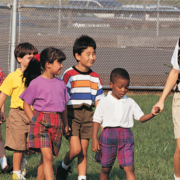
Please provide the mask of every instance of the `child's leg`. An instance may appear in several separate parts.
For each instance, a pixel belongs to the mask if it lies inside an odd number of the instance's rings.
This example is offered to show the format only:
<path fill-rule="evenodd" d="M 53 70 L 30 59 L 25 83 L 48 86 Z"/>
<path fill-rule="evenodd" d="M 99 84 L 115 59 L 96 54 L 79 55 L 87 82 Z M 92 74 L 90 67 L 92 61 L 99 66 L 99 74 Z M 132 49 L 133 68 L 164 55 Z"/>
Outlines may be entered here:
<path fill-rule="evenodd" d="M 126 174 L 126 180 L 136 180 L 134 172 L 134 166 L 128 166 L 123 168 Z"/>
<path fill-rule="evenodd" d="M 173 159 L 174 167 L 175 176 L 178 178 L 180 178 L 180 138 L 179 138 L 177 139 L 176 140 L 176 148 Z"/>
<path fill-rule="evenodd" d="M 102 167 L 100 176 L 100 180 L 108 180 L 110 172 L 111 172 L 112 167 Z"/>
<path fill-rule="evenodd" d="M 53 158 L 52 149 L 50 148 L 41 148 L 41 152 L 43 157 L 43 167 L 45 179 L 50 180 L 54 180 L 53 164 Z"/>
<path fill-rule="evenodd" d="M 13 171 L 19 171 L 20 169 L 21 161 L 23 153 L 22 151 L 15 151 L 13 155 Z"/>
<path fill-rule="evenodd" d="M 79 176 L 84 175 L 82 176 L 86 176 L 87 166 L 87 150 L 89 142 L 89 140 L 87 139 L 81 139 L 81 149 L 82 147 L 80 154 L 78 156 L 78 172 Z"/>
<path fill-rule="evenodd" d="M 37 180 L 44 180 L 45 179 L 43 167 L 43 157 L 41 153 L 41 158 L 40 163 L 38 167 L 37 174 Z"/>
<path fill-rule="evenodd" d="M 64 159 L 64 163 L 65 165 L 69 165 L 73 160 L 74 158 L 78 156 L 81 151 L 81 144 L 80 140 L 78 136 L 71 136 L 69 140 L 70 146 L 70 151 L 66 153 L 66 155 Z"/>

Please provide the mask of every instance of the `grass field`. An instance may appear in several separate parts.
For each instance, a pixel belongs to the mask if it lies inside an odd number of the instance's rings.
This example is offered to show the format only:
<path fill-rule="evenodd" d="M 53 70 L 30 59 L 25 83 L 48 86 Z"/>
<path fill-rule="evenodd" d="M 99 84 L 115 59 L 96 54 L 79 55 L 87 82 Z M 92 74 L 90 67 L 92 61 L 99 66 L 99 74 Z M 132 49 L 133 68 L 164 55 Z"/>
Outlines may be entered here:
<path fill-rule="evenodd" d="M 135 139 L 135 150 L 134 154 L 135 168 L 135 172 L 137 180 L 173 180 L 173 156 L 176 145 L 176 142 L 174 138 L 172 119 L 171 112 L 172 96 L 169 96 L 165 103 L 165 107 L 163 112 L 146 123 L 141 123 L 135 120 L 135 124 L 132 129 Z M 98 180 L 99 178 L 101 166 L 97 163 L 94 162 L 95 153 L 91 151 L 91 142 L 90 140 L 88 151 L 88 159 L 87 180 Z M 149 113 L 152 107 L 160 97 L 156 95 L 130 95 L 140 106 L 145 113 Z M 28 159 L 26 180 L 36 180 L 36 172 L 40 159 L 40 155 L 36 154 L 35 155 L 31 155 Z M 110 175 L 110 180 L 126 180 L 125 174 L 123 170 L 119 168 L 117 159 Z M 62 144 L 58 158 L 54 158 L 54 170 L 58 165 L 63 158 L 65 154 L 69 149 L 69 145 L 67 139 L 63 138 Z M 77 158 L 72 163 L 72 173 L 68 175 L 68 180 L 76 180 L 78 175 L 77 166 Z M 0 180 L 8 180 L 12 179 L 12 176 L 8 174 L 4 175 L 0 174 Z M 12 152 L 6 151 L 7 156 L 12 163 Z M 5 122 L 2 126 L 2 131 L 3 139 L 5 139 Z M 6 101 L 6 116 L 9 109 L 9 98 Z"/>

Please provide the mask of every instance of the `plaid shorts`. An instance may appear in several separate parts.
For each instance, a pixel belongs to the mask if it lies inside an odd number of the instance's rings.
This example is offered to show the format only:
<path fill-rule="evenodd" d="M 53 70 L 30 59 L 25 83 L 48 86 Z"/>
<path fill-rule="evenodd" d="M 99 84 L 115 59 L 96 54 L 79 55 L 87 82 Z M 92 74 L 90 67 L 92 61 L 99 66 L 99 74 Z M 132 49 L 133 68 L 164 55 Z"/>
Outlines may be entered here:
<path fill-rule="evenodd" d="M 96 152 L 95 161 L 100 163 L 103 167 L 112 167 L 117 156 L 120 167 L 123 168 L 127 166 L 133 166 L 134 164 L 134 137 L 132 132 L 131 129 L 127 128 L 115 127 L 109 127 L 102 130 L 99 141 L 100 149 L 100 151 L 101 152 L 97 153 Z"/>
<path fill-rule="evenodd" d="M 34 115 L 31 122 L 30 127 L 29 137 L 28 148 L 36 152 L 40 152 L 40 148 L 49 147 L 52 149 L 53 155 L 57 157 L 58 155 L 61 144 L 62 134 L 62 130 L 63 122 L 62 124 L 61 114 L 57 114 L 49 112 L 42 112 L 34 111 Z"/>

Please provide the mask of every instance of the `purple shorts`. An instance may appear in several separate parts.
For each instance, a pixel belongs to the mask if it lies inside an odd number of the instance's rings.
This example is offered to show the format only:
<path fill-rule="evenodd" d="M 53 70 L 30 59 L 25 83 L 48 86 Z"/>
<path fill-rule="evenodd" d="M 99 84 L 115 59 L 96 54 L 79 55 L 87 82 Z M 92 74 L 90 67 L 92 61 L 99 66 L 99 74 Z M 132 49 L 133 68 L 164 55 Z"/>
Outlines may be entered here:
<path fill-rule="evenodd" d="M 96 152 L 95 161 L 100 163 L 103 167 L 112 167 L 117 156 L 120 167 L 123 168 L 127 166 L 133 166 L 134 164 L 134 137 L 132 132 L 131 129 L 127 128 L 115 127 L 109 127 L 102 130 L 99 141 L 100 151 L 101 152 L 97 153 Z"/>

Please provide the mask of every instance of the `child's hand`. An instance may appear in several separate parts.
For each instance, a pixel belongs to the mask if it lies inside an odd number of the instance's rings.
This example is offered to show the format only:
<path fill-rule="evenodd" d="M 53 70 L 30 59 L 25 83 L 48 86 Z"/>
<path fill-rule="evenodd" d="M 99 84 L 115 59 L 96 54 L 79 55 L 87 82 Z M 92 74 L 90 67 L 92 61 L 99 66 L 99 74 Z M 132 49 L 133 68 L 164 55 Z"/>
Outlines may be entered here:
<path fill-rule="evenodd" d="M 0 112 L 0 124 L 4 123 L 6 121 L 6 117 L 4 113 L 2 112 Z"/>
<path fill-rule="evenodd" d="M 98 153 L 100 149 L 99 144 L 97 139 L 93 139 L 92 142 L 91 148 L 93 152 L 94 151 L 96 153 Z"/>
<path fill-rule="evenodd" d="M 64 136 L 67 137 L 70 135 L 70 131 L 71 129 L 68 125 L 64 127 Z"/>
<path fill-rule="evenodd" d="M 156 106 L 153 106 L 151 113 L 154 115 L 158 115 L 159 111 L 160 113 L 160 108 Z"/>

